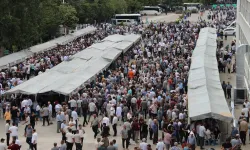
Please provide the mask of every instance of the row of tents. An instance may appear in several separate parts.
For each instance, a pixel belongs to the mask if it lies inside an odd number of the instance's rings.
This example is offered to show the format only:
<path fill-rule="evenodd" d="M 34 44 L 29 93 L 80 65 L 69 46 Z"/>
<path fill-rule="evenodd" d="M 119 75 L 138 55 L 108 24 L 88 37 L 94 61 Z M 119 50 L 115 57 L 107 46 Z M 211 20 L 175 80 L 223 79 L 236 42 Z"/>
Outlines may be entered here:
<path fill-rule="evenodd" d="M 109 67 L 113 61 L 123 53 L 124 53 L 136 43 L 140 40 L 141 36 L 133 34 L 121 35 L 116 34 L 107 37 L 99 43 L 96 43 L 82 51 L 72 56 L 69 61 L 65 61 L 61 63 L 49 70 L 21 84 L 9 90 L 6 94 L 18 93 L 30 95 L 35 95 L 45 93 L 52 92 L 68 96 L 77 92 L 85 86 L 85 83 L 88 83 L 92 80 L 101 72 Z"/>
<path fill-rule="evenodd" d="M 207 27 L 202 29 L 200 31 L 196 46 L 192 55 L 192 61 L 189 73 L 188 84 L 188 104 L 189 116 L 191 121 L 202 120 L 208 118 L 213 118 L 221 121 L 228 122 L 232 121 L 233 115 L 230 111 L 221 85 L 219 72 L 218 69 L 218 65 L 216 55 L 217 45 L 216 41 L 217 37 L 215 28 L 211 28 Z"/>
<path fill-rule="evenodd" d="M 14 53 L 10 54 L 0 58 L 0 70 L 9 68 L 9 67 L 24 61 L 27 58 L 31 56 L 36 53 L 42 53 L 42 52 L 50 50 L 58 46 L 59 45 L 64 45 L 78 38 L 88 34 L 93 33 L 98 29 L 92 26 L 88 26 L 88 27 L 79 30 L 73 33 L 55 39 L 38 45 L 33 46 L 27 49 Z"/>

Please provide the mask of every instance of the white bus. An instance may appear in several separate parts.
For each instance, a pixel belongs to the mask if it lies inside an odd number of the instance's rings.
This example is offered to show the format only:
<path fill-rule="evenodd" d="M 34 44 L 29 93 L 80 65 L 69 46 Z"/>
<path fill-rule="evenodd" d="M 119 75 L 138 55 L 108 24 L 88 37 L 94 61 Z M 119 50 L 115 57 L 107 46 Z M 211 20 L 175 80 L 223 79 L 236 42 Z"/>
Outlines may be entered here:
<path fill-rule="evenodd" d="M 128 25 L 133 24 L 137 24 L 141 22 L 141 14 L 116 14 L 114 20 L 113 18 L 114 24 L 118 25 L 121 24 Z"/>
<path fill-rule="evenodd" d="M 201 9 L 202 4 L 200 3 L 184 3 L 183 5 L 183 9 L 186 10 L 197 10 L 197 11 Z"/>
<path fill-rule="evenodd" d="M 160 15 L 162 13 L 162 9 L 158 6 L 144 6 L 142 11 L 140 11 L 140 14 L 143 15 Z"/>

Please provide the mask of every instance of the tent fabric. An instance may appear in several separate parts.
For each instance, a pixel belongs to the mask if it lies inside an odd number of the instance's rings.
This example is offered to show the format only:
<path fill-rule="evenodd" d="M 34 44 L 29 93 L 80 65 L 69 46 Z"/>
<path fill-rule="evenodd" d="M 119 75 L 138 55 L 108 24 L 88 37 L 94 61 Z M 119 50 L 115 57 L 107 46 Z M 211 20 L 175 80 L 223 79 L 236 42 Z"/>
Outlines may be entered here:
<path fill-rule="evenodd" d="M 30 48 L 30 51 L 34 53 L 41 53 L 41 52 L 49 50 L 55 48 L 58 44 L 60 45 L 64 45 L 70 42 L 71 42 L 76 39 L 87 34 L 92 33 L 96 31 L 96 28 L 94 27 L 88 26 L 90 27 L 87 27 L 83 29 L 77 31 L 71 34 L 69 34 L 65 36 L 60 37 L 55 39 L 42 44 L 37 45 Z"/>
<path fill-rule="evenodd" d="M 44 73 L 25 82 L 13 88 L 6 92 L 6 94 L 11 93 L 35 94 L 51 92 L 54 92 L 65 95 L 69 95 L 74 92 L 79 90 L 87 82 L 91 80 L 98 74 L 102 71 L 108 68 L 113 61 L 118 57 L 119 57 L 121 53 L 132 46 L 134 42 L 133 41 L 129 42 L 125 41 L 113 42 L 109 41 L 103 41 L 93 45 L 82 51 L 72 56 L 69 61 L 65 61 L 61 63 L 49 70 Z M 136 37 L 135 40 L 140 39 L 140 36 L 134 35 Z M 124 39 L 129 35 L 121 35 L 124 37 L 121 39 Z M 123 46 L 118 49 L 118 43 Z M 126 46 L 122 45 L 122 42 L 127 43 Z"/>
<path fill-rule="evenodd" d="M 21 51 L 14 53 L 5 56 L 0 58 L 0 69 L 4 69 L 9 68 L 9 67 L 14 65 L 23 61 L 27 58 L 31 56 L 32 56 L 32 52 L 31 52 L 27 50 L 22 50 L 24 51 Z"/>
<path fill-rule="evenodd" d="M 94 27 L 90 26 L 83 29 L 79 30 L 74 33 L 64 36 L 60 37 L 50 41 L 37 45 L 31 47 L 25 50 L 23 50 L 19 52 L 13 53 L 4 57 L 0 58 L 0 69 L 6 69 L 10 66 L 12 66 L 23 61 L 27 58 L 31 56 L 35 53 L 39 53 L 55 48 L 58 44 L 63 45 L 76 39 L 87 34 L 89 34 L 95 32 L 97 29 Z"/>
<path fill-rule="evenodd" d="M 230 122 L 232 119 L 232 114 L 231 114 L 222 89 L 218 69 L 216 54 L 216 50 L 217 46 L 216 41 L 217 36 L 216 35 L 216 29 L 212 28 L 204 28 L 200 32 L 196 47 L 192 55 L 192 61 L 189 74 L 188 85 L 188 104 L 189 116 L 192 121 L 197 120 L 202 120 L 208 118 L 212 118 L 217 119 L 223 121 Z"/>
<path fill-rule="evenodd" d="M 113 45 L 115 46 L 112 47 L 119 49 L 124 51 L 122 52 L 126 52 L 130 46 L 131 47 L 133 44 L 133 42 L 127 41 L 122 41 L 124 42 L 119 42 Z"/>

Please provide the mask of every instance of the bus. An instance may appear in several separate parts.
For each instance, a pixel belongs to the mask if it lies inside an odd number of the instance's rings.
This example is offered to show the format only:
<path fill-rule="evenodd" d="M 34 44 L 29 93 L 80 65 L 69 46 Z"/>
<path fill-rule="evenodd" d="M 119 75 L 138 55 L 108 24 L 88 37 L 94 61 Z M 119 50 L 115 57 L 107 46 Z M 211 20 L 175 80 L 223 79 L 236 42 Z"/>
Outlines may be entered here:
<path fill-rule="evenodd" d="M 114 20 L 113 18 L 113 23 L 117 25 L 121 24 L 128 25 L 133 24 L 137 24 L 141 22 L 141 14 L 116 14 Z"/>
<path fill-rule="evenodd" d="M 142 11 L 140 11 L 140 14 L 143 15 L 159 15 L 163 12 L 162 11 L 161 7 L 157 6 L 144 6 Z"/>
<path fill-rule="evenodd" d="M 183 10 L 197 10 L 197 11 L 201 9 L 202 5 L 201 3 L 184 3 L 183 6 Z"/>

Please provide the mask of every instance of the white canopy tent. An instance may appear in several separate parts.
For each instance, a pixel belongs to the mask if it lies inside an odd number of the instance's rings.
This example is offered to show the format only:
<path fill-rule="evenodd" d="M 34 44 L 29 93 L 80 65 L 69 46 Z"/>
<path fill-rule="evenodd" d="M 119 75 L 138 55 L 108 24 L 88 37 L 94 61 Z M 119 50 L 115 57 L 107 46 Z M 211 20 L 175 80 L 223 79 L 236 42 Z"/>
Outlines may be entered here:
<path fill-rule="evenodd" d="M 199 36 L 198 41 L 192 56 L 192 61 L 190 70 L 189 74 L 188 85 L 188 104 L 189 116 L 192 121 L 197 120 L 202 120 L 206 118 L 212 118 L 227 122 L 229 122 L 232 120 L 232 116 L 225 98 L 223 90 L 221 84 L 218 70 L 218 66 L 216 56 L 216 46 L 217 48 L 216 40 L 217 36 L 216 33 L 216 29 L 210 28 L 205 28 L 201 30 Z"/>
<path fill-rule="evenodd" d="M 24 51 L 21 51 L 8 55 L 5 56 L 0 58 L 0 69 L 4 69 L 9 68 L 9 67 L 14 65 L 23 61 L 27 58 L 31 56 L 32 56 L 33 53 L 27 50 L 22 50 Z"/>
<path fill-rule="evenodd" d="M 50 91 L 65 95 L 69 95 L 74 92 L 79 90 L 86 82 L 91 80 L 98 74 L 102 71 L 108 68 L 113 61 L 126 49 L 129 49 L 129 47 L 124 47 L 119 49 L 115 48 L 117 43 L 117 42 L 103 41 L 104 42 L 97 43 L 86 49 L 72 56 L 69 61 L 65 61 L 61 63 L 53 68 L 40 75 L 29 80 L 7 91 L 7 93 L 12 93 L 35 94 L 50 92 Z M 131 44 L 127 46 L 132 46 Z M 118 43 L 124 42 L 122 41 Z M 134 35 L 137 36 L 139 35 Z"/>
<path fill-rule="evenodd" d="M 39 53 L 55 48 L 58 44 L 63 45 L 76 39 L 87 34 L 89 34 L 95 32 L 97 29 L 94 27 L 90 26 L 83 29 L 79 30 L 74 33 L 64 36 L 60 37 L 44 43 L 37 45 L 31 47 L 25 50 L 20 51 L 0 58 L 0 69 L 6 69 L 10 66 L 12 66 L 23 61 L 27 58 L 31 56 L 35 53 Z"/>

